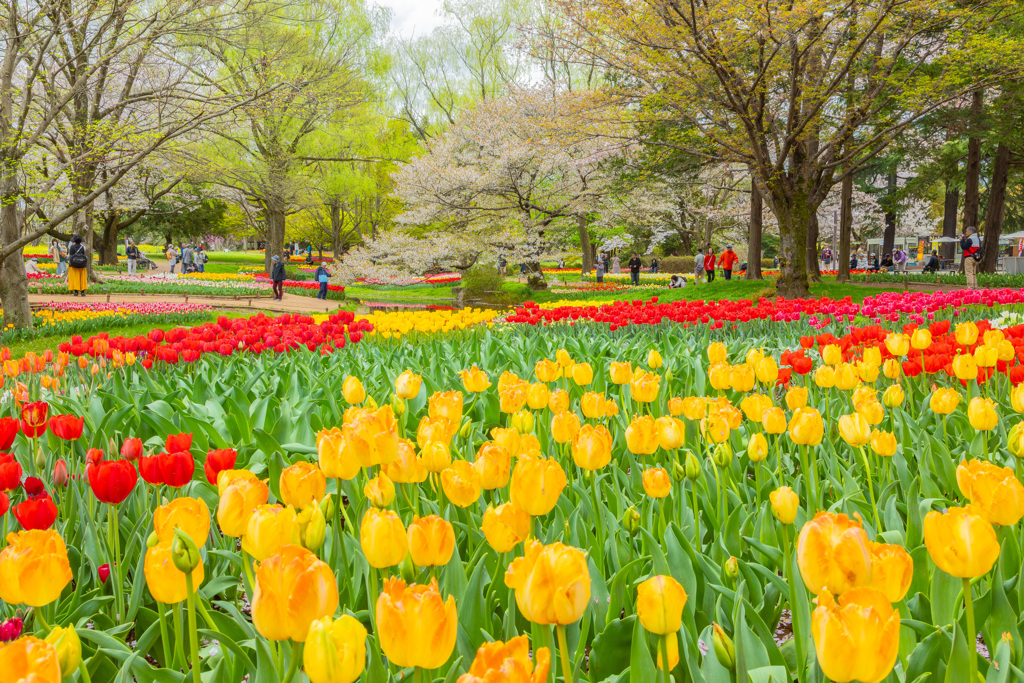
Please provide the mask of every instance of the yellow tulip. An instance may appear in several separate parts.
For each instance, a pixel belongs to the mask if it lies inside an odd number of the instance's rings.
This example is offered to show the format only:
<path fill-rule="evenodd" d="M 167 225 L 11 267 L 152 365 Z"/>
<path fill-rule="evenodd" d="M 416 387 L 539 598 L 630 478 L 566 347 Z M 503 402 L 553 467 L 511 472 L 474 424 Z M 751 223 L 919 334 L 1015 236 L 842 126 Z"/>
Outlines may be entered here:
<path fill-rule="evenodd" d="M 365 496 L 371 505 L 380 508 L 386 508 L 393 502 L 396 494 L 396 490 L 394 484 L 383 471 L 368 481 L 363 490 Z"/>
<path fill-rule="evenodd" d="M 990 346 L 996 346 L 1000 342 L 1004 340 L 1005 336 L 1002 330 L 996 329 L 990 329 L 985 331 L 983 338 L 983 344 Z"/>
<path fill-rule="evenodd" d="M 263 504 L 256 507 L 250 515 L 242 540 L 242 549 L 254 558 L 259 561 L 279 552 L 282 547 L 289 544 L 300 544 L 300 532 L 294 508 Z"/>
<path fill-rule="evenodd" d="M 497 383 L 497 390 L 499 394 L 514 386 L 528 384 L 515 373 L 511 371 L 504 371 L 500 376 Z"/>
<path fill-rule="evenodd" d="M 900 406 L 905 398 L 905 393 L 900 385 L 896 384 L 893 384 L 884 391 L 882 397 L 882 402 L 885 407 L 892 408 Z"/>
<path fill-rule="evenodd" d="M 913 561 L 910 555 L 903 547 L 893 544 L 871 543 L 872 565 L 870 586 L 882 592 L 891 603 L 899 602 L 904 598 L 910 586 L 913 576 Z"/>
<path fill-rule="evenodd" d="M 305 642 L 313 621 L 332 616 L 337 608 L 339 600 L 336 580 L 329 566 L 309 550 L 295 545 L 287 545 L 279 553 L 260 562 L 255 571 L 255 582 L 252 606 L 252 622 L 257 631 L 268 640 L 280 641 L 289 639 L 297 643 Z"/>
<path fill-rule="evenodd" d="M 322 499 L 326 493 L 326 477 L 324 473 L 316 464 L 300 461 L 282 470 L 279 481 L 280 498 L 285 505 L 300 509 Z"/>
<path fill-rule="evenodd" d="M 538 380 L 543 383 L 547 383 L 555 381 L 562 376 L 561 366 L 549 359 L 543 359 L 535 364 L 535 374 Z"/>
<path fill-rule="evenodd" d="M 445 418 L 457 429 L 462 420 L 463 408 L 463 396 L 462 392 L 456 391 L 449 391 L 447 392 L 436 392 L 429 397 L 428 402 L 428 416 L 432 418 Z"/>
<path fill-rule="evenodd" d="M 770 398 L 761 394 L 752 394 L 743 398 L 740 403 L 740 408 L 748 420 L 755 423 L 760 423 L 766 410 L 772 407 L 772 403 Z"/>
<path fill-rule="evenodd" d="M 833 367 L 823 365 L 817 368 L 813 375 L 813 380 L 816 386 L 826 389 L 835 386 L 835 371 Z"/>
<path fill-rule="evenodd" d="M 1024 487 L 1017 478 L 1013 470 L 1007 467 L 1000 467 L 983 460 L 965 460 L 957 467 L 956 476 L 958 485 L 962 493 L 973 505 L 974 511 L 991 523 L 1002 526 L 1013 526 L 1024 517 Z"/>
<path fill-rule="evenodd" d="M 520 383 L 505 388 L 499 392 L 499 408 L 502 413 L 507 414 L 513 414 L 518 412 L 524 408 L 528 402 L 528 396 L 529 386 L 525 383 Z"/>
<path fill-rule="evenodd" d="M 531 410 L 541 410 L 548 406 L 552 393 L 545 383 L 535 383 L 530 385 L 526 392 L 527 400 L 527 404 Z"/>
<path fill-rule="evenodd" d="M 342 430 L 336 427 L 329 430 L 321 430 L 317 435 L 318 463 L 326 478 L 349 480 L 353 479 L 360 471 L 362 467 L 354 453 L 349 449 Z"/>
<path fill-rule="evenodd" d="M 367 630 L 358 620 L 348 614 L 333 621 L 330 615 L 311 623 L 303 653 L 303 669 L 311 683 L 354 683 L 361 675 L 365 667 Z"/>
<path fill-rule="evenodd" d="M 951 388 L 937 388 L 931 395 L 929 403 L 931 410 L 937 414 L 944 415 L 954 412 L 960 401 L 960 396 L 956 390 Z"/>
<path fill-rule="evenodd" d="M 399 667 L 419 667 L 423 669 L 438 669 L 449 659 L 455 646 L 458 627 L 455 598 L 449 595 L 446 601 L 440 594 L 436 579 L 432 579 L 429 585 L 406 585 L 404 581 L 394 577 L 385 580 L 382 592 L 375 605 L 378 636 L 381 648 L 388 660 Z"/>
<path fill-rule="evenodd" d="M 570 401 L 568 394 L 565 390 L 560 389 L 551 393 L 548 403 L 548 409 L 554 414 L 558 414 L 567 411 L 569 407 Z"/>
<path fill-rule="evenodd" d="M 890 333 L 884 340 L 885 345 L 890 354 L 895 357 L 900 357 L 905 356 L 909 353 L 910 347 L 910 339 L 906 334 L 896 333 Z"/>
<path fill-rule="evenodd" d="M 637 604 L 637 614 L 645 630 L 656 635 L 672 635 L 680 631 L 682 614 L 688 597 L 681 584 L 671 576 L 659 575 L 642 582 L 638 587 Z"/>
<path fill-rule="evenodd" d="M 590 384 L 593 380 L 594 375 L 593 370 L 589 363 L 575 363 L 572 368 L 572 378 L 575 383 L 580 386 L 585 386 Z"/>
<path fill-rule="evenodd" d="M 947 574 L 959 578 L 972 578 L 988 574 L 1000 554 L 1000 546 L 994 527 L 978 511 L 973 505 L 964 508 L 950 507 L 943 513 L 932 511 L 925 516 L 923 527 L 925 544 L 934 563 Z"/>
<path fill-rule="evenodd" d="M 654 453 L 659 446 L 657 424 L 654 418 L 648 415 L 642 415 L 634 418 L 626 430 L 626 443 L 630 452 L 636 455 L 649 455 Z"/>
<path fill-rule="evenodd" d="M 440 473 L 441 482 L 444 493 L 450 502 L 459 507 L 465 508 L 479 500 L 482 490 L 482 482 L 479 475 L 469 461 L 456 460 L 447 468 Z"/>
<path fill-rule="evenodd" d="M 658 669 L 663 671 L 664 669 L 666 654 L 666 643 L 667 649 L 668 667 L 669 671 L 673 671 L 679 663 L 678 638 L 668 638 L 660 638 L 657 643 L 656 660 L 656 664 Z"/>
<path fill-rule="evenodd" d="M 874 429 L 871 434 L 870 441 L 872 450 L 878 455 L 884 457 L 890 457 L 895 454 L 897 447 L 897 441 L 894 434 Z"/>
<path fill-rule="evenodd" d="M 581 399 L 580 406 L 581 410 L 586 418 L 595 419 L 604 418 L 606 402 L 604 395 L 594 392 L 585 392 Z"/>
<path fill-rule="evenodd" d="M 841 594 L 848 590 L 869 584 L 871 577 L 871 563 L 870 542 L 859 521 L 850 518 L 846 515 L 820 511 L 813 519 L 805 524 L 800 532 L 797 549 L 797 561 L 804 583 L 812 593 L 819 593 L 826 589 L 836 594 Z"/>
<path fill-rule="evenodd" d="M 573 365 L 573 361 L 571 357 L 565 349 L 561 349 L 556 352 L 556 360 L 560 366 L 564 368 Z"/>
<path fill-rule="evenodd" d="M 649 351 L 647 358 L 647 365 L 653 370 L 660 368 L 663 364 L 663 358 L 659 351 L 653 349 Z"/>
<path fill-rule="evenodd" d="M 666 450 L 674 450 L 682 446 L 685 440 L 685 425 L 679 419 L 669 416 L 663 416 L 656 419 L 657 435 L 659 446 Z"/>
<path fill-rule="evenodd" d="M 639 402 L 650 403 L 656 400 L 660 384 L 661 377 L 656 374 L 649 372 L 644 372 L 638 369 L 631 379 L 630 384 L 631 391 L 630 394 L 633 399 Z"/>
<path fill-rule="evenodd" d="M 704 418 L 706 414 L 706 402 L 704 397 L 691 396 L 683 399 L 683 413 L 687 419 L 696 421 Z"/>
<path fill-rule="evenodd" d="M 742 363 L 732 367 L 731 376 L 731 385 L 733 389 L 738 392 L 747 392 L 752 390 L 756 381 L 756 377 L 752 366 L 746 363 Z"/>
<path fill-rule="evenodd" d="M 57 651 L 52 644 L 30 635 L 25 635 L 6 645 L 0 645 L 0 671 L 4 671 L 4 680 L 14 683 L 61 683 L 62 675 Z M 69 676 L 74 674 L 70 671 Z"/>
<path fill-rule="evenodd" d="M 165 604 L 176 604 L 186 600 L 187 596 L 187 588 L 186 575 L 176 567 L 172 558 L 171 543 L 159 543 L 146 551 L 144 562 L 144 574 L 147 586 L 155 601 Z M 205 577 L 204 565 L 200 561 L 192 571 L 193 588 L 197 592 Z"/>
<path fill-rule="evenodd" d="M 954 374 L 959 380 L 966 381 L 972 381 L 977 379 L 979 371 L 977 364 L 972 356 L 965 354 L 958 354 L 951 363 Z"/>
<path fill-rule="evenodd" d="M 1010 394 L 1011 402 L 1011 406 L 1016 413 L 1024 413 L 1024 383 L 1021 383 L 1014 386 L 1011 390 Z"/>
<path fill-rule="evenodd" d="M 720 342 L 710 343 L 707 349 L 708 360 L 711 365 L 727 362 L 727 351 L 725 345 Z"/>
<path fill-rule="evenodd" d="M 855 367 L 856 371 L 856 374 L 860 381 L 871 383 L 875 382 L 879 374 L 880 366 L 881 365 L 863 362 L 858 362 Z"/>
<path fill-rule="evenodd" d="M 395 379 L 396 393 L 399 397 L 407 400 L 415 398 L 419 394 L 422 383 L 422 377 L 407 369 Z"/>
<path fill-rule="evenodd" d="M 824 433 L 824 425 L 820 414 L 816 409 L 804 407 L 794 411 L 789 423 L 789 435 L 794 444 L 816 446 L 821 443 Z"/>
<path fill-rule="evenodd" d="M 593 426 L 588 424 L 582 427 L 573 438 L 572 447 L 573 460 L 578 467 L 591 471 L 600 469 L 609 464 L 611 457 L 613 437 L 604 425 Z"/>
<path fill-rule="evenodd" d="M 790 411 L 795 411 L 806 406 L 808 398 L 808 391 L 806 387 L 798 387 L 794 386 L 789 389 L 785 396 L 785 400 L 787 407 Z"/>
<path fill-rule="evenodd" d="M 510 493 L 511 502 L 518 508 L 533 516 L 544 516 L 554 508 L 567 482 L 565 472 L 556 460 L 521 456 L 518 460 L 512 474 Z"/>
<path fill-rule="evenodd" d="M 77 671 L 82 661 L 81 641 L 72 623 L 65 627 L 55 626 L 44 640 L 53 646 L 56 651 L 61 672 L 72 672 Z"/>
<path fill-rule="evenodd" d="M 674 397 L 669 400 L 667 405 L 670 415 L 677 417 L 680 415 L 684 414 L 684 402 L 682 398 Z"/>
<path fill-rule="evenodd" d="M 529 638 L 523 634 L 506 642 L 499 641 L 484 643 L 478 650 L 475 658 L 467 673 L 459 677 L 455 683 L 543 683 L 547 682 L 550 666 L 550 651 L 543 646 L 535 651 L 535 661 L 531 661 Z"/>
<path fill-rule="evenodd" d="M 882 592 L 870 587 L 855 589 L 839 596 L 838 604 L 829 591 L 822 592 L 817 598 L 817 606 L 812 615 L 812 634 L 820 667 L 829 680 L 841 683 L 856 681 L 863 683 L 878 683 L 888 676 L 896 661 L 899 648 L 900 615 L 893 608 Z"/>
<path fill-rule="evenodd" d="M 632 378 L 633 372 L 630 362 L 612 362 L 610 365 L 609 376 L 612 383 L 619 385 L 628 384 Z"/>
<path fill-rule="evenodd" d="M 965 346 L 970 346 L 976 343 L 979 335 L 979 330 L 976 324 L 971 321 L 967 321 L 958 324 L 955 328 L 955 338 L 958 344 Z"/>
<path fill-rule="evenodd" d="M 974 357 L 976 364 L 980 367 L 990 368 L 996 366 L 999 358 L 998 349 L 994 346 L 986 345 L 976 346 L 974 353 Z"/>
<path fill-rule="evenodd" d="M 342 395 L 346 402 L 354 405 L 362 403 L 366 398 L 366 392 L 361 382 L 357 377 L 350 375 L 344 381 L 342 387 Z"/>
<path fill-rule="evenodd" d="M 871 402 L 878 402 L 877 392 L 873 387 L 863 386 L 859 386 L 853 391 L 852 398 L 853 404 L 856 410 L 864 403 Z"/>
<path fill-rule="evenodd" d="M 671 480 L 666 469 L 659 467 L 645 469 L 642 475 L 642 482 L 645 493 L 652 498 L 664 498 L 668 496 L 671 490 Z"/>
<path fill-rule="evenodd" d="M 976 397 L 970 401 L 968 408 L 968 418 L 970 423 L 973 428 L 979 431 L 989 431 L 995 428 L 998 423 L 998 417 L 993 400 L 988 398 Z"/>
<path fill-rule="evenodd" d="M 426 480 L 428 471 L 421 459 L 416 453 L 412 443 L 407 439 L 399 439 L 396 459 L 391 463 L 383 465 L 381 470 L 391 481 L 401 484 L 420 483 Z"/>
<path fill-rule="evenodd" d="M 269 497 L 269 489 L 267 483 L 261 480 L 253 478 L 239 478 L 230 483 L 221 493 L 217 511 L 218 523 L 223 534 L 230 537 L 241 537 L 245 532 L 250 518 L 253 512 L 258 506 L 266 504 Z"/>
<path fill-rule="evenodd" d="M 882 362 L 881 353 L 879 347 L 866 347 L 862 353 L 862 361 L 867 364 L 878 366 L 880 366 Z"/>
<path fill-rule="evenodd" d="M 419 567 L 440 566 L 448 564 L 454 552 L 455 542 L 454 529 L 449 522 L 435 515 L 431 515 L 423 518 L 417 518 L 409 525 L 408 532 L 409 553 L 414 564 Z"/>
<path fill-rule="evenodd" d="M 493 442 L 486 442 L 479 449 L 473 466 L 484 490 L 493 490 L 502 488 L 508 484 L 511 472 L 511 456 L 505 448 Z"/>
<path fill-rule="evenodd" d="M 526 546 L 524 556 L 514 559 L 507 568 L 505 575 L 505 584 L 514 591 L 519 611 L 527 621 L 542 625 L 568 625 L 578 621 L 589 603 L 591 594 L 589 569 L 583 551 L 557 542 L 544 546 L 536 541 L 529 541 Z"/>
<path fill-rule="evenodd" d="M 762 424 L 767 434 L 783 434 L 787 429 L 787 421 L 784 411 L 778 407 L 771 407 L 766 409 L 762 417 Z"/>
<path fill-rule="evenodd" d="M 860 378 L 851 365 L 847 363 L 841 363 L 835 367 L 834 380 L 834 386 L 838 389 L 844 391 L 849 391 L 854 389 L 860 382 Z"/>
<path fill-rule="evenodd" d="M 902 367 L 899 361 L 895 359 L 887 359 L 883 364 L 883 372 L 884 376 L 891 380 L 895 380 L 899 378 L 902 373 Z"/>
<path fill-rule="evenodd" d="M 458 423 L 453 423 L 445 418 L 432 418 L 428 416 L 424 416 L 420 421 L 417 430 L 417 444 L 421 450 L 425 448 L 427 443 L 434 441 L 443 442 L 446 446 L 459 427 Z"/>
<path fill-rule="evenodd" d="M 858 447 L 867 444 L 870 440 L 871 429 L 866 419 L 858 413 L 848 415 L 844 415 L 839 418 L 838 425 L 838 430 L 841 437 L 850 445 L 854 447 Z"/>
<path fill-rule="evenodd" d="M 717 391 L 725 391 L 731 389 L 732 385 L 732 367 L 724 363 L 721 363 L 710 366 L 708 373 L 708 379 L 713 389 Z"/>
<path fill-rule="evenodd" d="M 393 511 L 370 507 L 364 514 L 360 526 L 360 543 L 368 564 L 372 567 L 382 569 L 400 564 L 408 553 L 408 542 L 406 529 L 398 515 Z"/>
<path fill-rule="evenodd" d="M 750 438 L 748 442 L 747 453 L 751 462 L 758 463 L 764 460 L 768 454 L 768 446 L 767 441 L 763 434 L 759 433 L 754 433 Z"/>
<path fill-rule="evenodd" d="M 1003 340 L 996 345 L 998 360 L 1005 363 L 1013 360 L 1016 356 L 1016 350 L 1012 343 L 1007 340 Z"/>
<path fill-rule="evenodd" d="M 725 443 L 729 438 L 731 431 L 729 423 L 723 415 L 719 413 L 714 413 L 705 418 L 701 423 L 702 431 L 706 438 L 715 443 Z"/>
<path fill-rule="evenodd" d="M 566 443 L 570 442 L 579 430 L 580 426 L 578 417 L 575 412 L 567 411 L 553 415 L 551 425 L 551 437 L 558 443 Z"/>
<path fill-rule="evenodd" d="M 932 344 L 933 339 L 930 331 L 926 328 L 918 328 L 911 334 L 911 347 L 916 350 L 921 351 L 928 349 Z"/>
<path fill-rule="evenodd" d="M 759 360 L 754 366 L 756 376 L 759 382 L 767 385 L 771 385 L 777 382 L 779 373 L 779 368 L 774 358 L 770 356 L 766 356 Z"/>
<path fill-rule="evenodd" d="M 250 471 L 244 470 L 223 470 L 218 473 L 217 477 L 218 495 L 222 495 L 229 485 L 243 479 L 257 479 L 256 475 Z"/>
<path fill-rule="evenodd" d="M 391 406 L 384 406 L 374 410 L 365 411 L 344 424 L 342 429 L 348 449 L 362 467 L 368 467 L 390 463 L 397 457 L 398 427 Z"/>
<path fill-rule="evenodd" d="M 514 547 L 527 538 L 530 530 L 530 515 L 509 502 L 494 508 L 489 505 L 482 519 L 481 529 L 489 545 L 498 553 L 510 552 Z"/>
<path fill-rule="evenodd" d="M 478 368 L 475 364 L 468 370 L 461 370 L 459 374 L 465 390 L 470 393 L 479 393 L 484 391 L 492 385 L 486 373 Z M 461 418 L 461 394 L 459 397 L 459 414 Z"/>
<path fill-rule="evenodd" d="M 421 461 L 424 467 L 428 472 L 437 474 L 445 470 L 450 466 L 452 461 L 448 445 L 442 441 L 430 441 L 426 443 L 421 452 Z"/>
<path fill-rule="evenodd" d="M 783 486 L 769 494 L 773 515 L 783 524 L 791 524 L 795 521 L 799 508 L 799 499 L 796 493 L 788 486 Z"/>
<path fill-rule="evenodd" d="M 6 547 L 0 550 L 0 599 L 11 605 L 25 604 L 35 608 L 50 604 L 59 598 L 62 591 L 73 578 L 64 541 L 58 532 L 51 530 L 31 530 L 8 534 Z"/>
<path fill-rule="evenodd" d="M 826 365 L 833 366 L 837 365 L 843 361 L 843 354 L 841 348 L 836 344 L 829 344 L 820 349 L 820 353 L 822 360 Z"/>

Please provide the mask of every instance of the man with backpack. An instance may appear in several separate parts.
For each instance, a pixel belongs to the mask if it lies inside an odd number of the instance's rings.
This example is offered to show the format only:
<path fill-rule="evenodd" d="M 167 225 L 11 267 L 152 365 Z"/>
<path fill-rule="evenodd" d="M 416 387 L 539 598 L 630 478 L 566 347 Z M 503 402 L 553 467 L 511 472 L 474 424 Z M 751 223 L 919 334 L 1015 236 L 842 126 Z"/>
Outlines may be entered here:
<path fill-rule="evenodd" d="M 323 264 L 320 264 L 316 270 L 314 275 L 314 279 L 319 285 L 319 290 L 317 298 L 323 300 L 327 300 L 329 276 L 331 276 Z"/>
<path fill-rule="evenodd" d="M 272 257 L 272 269 L 271 276 L 274 299 L 280 301 L 283 297 L 283 284 L 286 279 L 286 273 L 285 268 L 278 254 Z"/>
<path fill-rule="evenodd" d="M 982 257 L 981 245 L 980 238 L 975 227 L 971 226 L 965 229 L 965 233 L 961 241 L 960 245 L 963 251 L 963 265 L 967 287 L 973 289 L 977 289 L 977 269 Z"/>

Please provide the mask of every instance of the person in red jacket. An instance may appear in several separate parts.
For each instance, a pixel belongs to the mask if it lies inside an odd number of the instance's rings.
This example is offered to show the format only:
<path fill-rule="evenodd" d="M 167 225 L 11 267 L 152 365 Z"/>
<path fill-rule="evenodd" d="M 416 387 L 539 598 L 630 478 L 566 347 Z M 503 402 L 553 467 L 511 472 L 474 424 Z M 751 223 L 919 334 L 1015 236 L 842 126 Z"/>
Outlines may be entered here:
<path fill-rule="evenodd" d="M 738 260 L 738 257 L 730 245 L 726 250 L 719 258 L 718 263 L 722 268 L 725 280 L 731 280 L 731 275 L 733 267 Z"/>
<path fill-rule="evenodd" d="M 709 246 L 704 258 L 704 262 L 706 277 L 706 281 L 709 283 L 713 281 L 715 277 L 715 269 L 716 259 L 713 248 Z"/>

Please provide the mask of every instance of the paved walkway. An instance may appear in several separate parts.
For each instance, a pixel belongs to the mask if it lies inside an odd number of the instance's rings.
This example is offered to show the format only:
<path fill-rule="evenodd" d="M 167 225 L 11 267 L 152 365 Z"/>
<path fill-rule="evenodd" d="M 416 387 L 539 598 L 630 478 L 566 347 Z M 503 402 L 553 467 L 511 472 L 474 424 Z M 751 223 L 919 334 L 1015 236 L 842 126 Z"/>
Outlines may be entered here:
<path fill-rule="evenodd" d="M 323 301 L 313 297 L 290 295 L 286 291 L 281 302 L 268 297 L 239 298 L 209 298 L 188 296 L 164 295 L 100 294 L 88 294 L 84 297 L 77 297 L 69 295 L 29 294 L 30 304 L 45 304 L 51 302 L 102 303 L 186 303 L 205 304 L 217 309 L 246 311 L 259 310 L 276 313 L 298 313 L 307 314 L 332 312 L 339 307 L 340 302 L 331 300 Z"/>

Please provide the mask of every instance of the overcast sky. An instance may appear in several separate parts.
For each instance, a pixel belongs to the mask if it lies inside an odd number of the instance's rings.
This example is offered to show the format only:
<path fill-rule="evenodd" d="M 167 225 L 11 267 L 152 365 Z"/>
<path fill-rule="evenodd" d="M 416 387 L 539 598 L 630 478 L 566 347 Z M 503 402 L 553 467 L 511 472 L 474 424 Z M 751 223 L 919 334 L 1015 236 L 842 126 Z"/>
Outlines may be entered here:
<path fill-rule="evenodd" d="M 444 0 L 375 0 L 378 4 L 388 7 L 392 10 L 392 32 L 405 37 L 426 35 L 442 22 L 439 13 Z"/>

